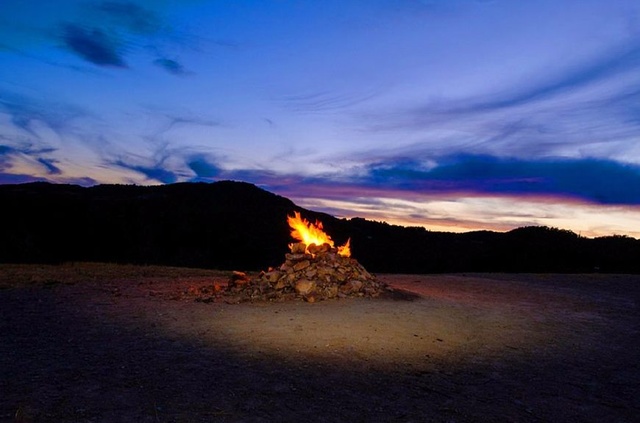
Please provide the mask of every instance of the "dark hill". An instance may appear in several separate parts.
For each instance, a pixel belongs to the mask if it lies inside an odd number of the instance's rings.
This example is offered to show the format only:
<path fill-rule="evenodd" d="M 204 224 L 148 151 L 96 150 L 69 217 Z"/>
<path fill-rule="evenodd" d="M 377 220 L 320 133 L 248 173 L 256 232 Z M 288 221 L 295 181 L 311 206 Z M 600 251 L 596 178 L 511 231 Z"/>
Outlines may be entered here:
<path fill-rule="evenodd" d="M 289 200 L 267 192 L 247 183 L 225 182 L 210 184 L 192 183 L 153 186 L 102 185 L 86 188 L 76 186 L 39 183 L 7 186 L 0 186 L 0 195 L 8 231 L 4 233 L 5 240 L 0 248 L 0 261 L 7 262 L 101 261 L 225 268 L 255 268 L 274 264 L 281 260 L 289 242 L 286 219 L 287 214 L 299 209 Z"/>
<path fill-rule="evenodd" d="M 459 234 L 427 231 L 423 228 L 403 227 L 357 218 L 346 220 L 300 208 L 289 200 L 247 183 L 224 181 L 213 183 L 181 183 L 158 186 L 102 185 L 86 188 L 77 186 L 36 183 L 0 186 L 1 215 L 4 226 L 0 248 L 0 262 L 55 263 L 69 261 L 93 261 L 184 266 L 210 268 L 258 270 L 281 264 L 291 242 L 286 217 L 297 210 L 310 221 L 321 220 L 326 230 L 339 245 L 351 236 L 353 255 L 370 271 L 404 273 L 483 271 L 534 272 L 584 272 L 595 271 L 640 273 L 640 241 L 627 237 L 583 238 L 569 231 L 543 227 L 520 228 L 507 233 L 482 231 Z"/>

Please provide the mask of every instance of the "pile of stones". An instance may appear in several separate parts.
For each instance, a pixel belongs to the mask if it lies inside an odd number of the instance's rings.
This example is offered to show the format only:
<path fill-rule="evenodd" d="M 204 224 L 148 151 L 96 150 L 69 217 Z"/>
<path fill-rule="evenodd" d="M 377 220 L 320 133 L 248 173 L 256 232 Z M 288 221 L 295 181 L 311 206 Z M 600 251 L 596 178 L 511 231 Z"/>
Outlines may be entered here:
<path fill-rule="evenodd" d="M 234 272 L 225 289 L 219 290 L 214 294 L 231 303 L 250 301 L 282 301 L 300 299 L 310 302 L 336 298 L 357 297 L 376 297 L 391 289 L 385 284 L 380 282 L 353 258 L 341 256 L 337 249 L 328 244 L 318 245 L 312 244 L 307 247 L 303 242 L 290 245 L 291 253 L 286 254 L 284 263 L 278 268 L 271 268 L 252 278 L 242 272 Z"/>

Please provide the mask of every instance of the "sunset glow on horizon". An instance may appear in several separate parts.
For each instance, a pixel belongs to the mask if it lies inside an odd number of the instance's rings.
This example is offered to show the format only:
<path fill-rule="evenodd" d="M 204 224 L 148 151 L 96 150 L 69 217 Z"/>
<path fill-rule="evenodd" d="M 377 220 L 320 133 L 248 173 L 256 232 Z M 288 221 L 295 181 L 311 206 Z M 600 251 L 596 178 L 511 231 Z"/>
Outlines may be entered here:
<path fill-rule="evenodd" d="M 436 231 L 461 232 L 476 230 L 506 231 L 523 226 L 551 226 L 589 237 L 623 235 L 640 238 L 640 5 L 636 0 L 510 2 L 499 0 L 304 0 L 219 2 L 211 0 L 62 0 L 50 2 L 8 0 L 0 3 L 0 184 L 42 181 L 90 186 L 105 183 L 151 185 L 184 182 L 245 181 L 291 199 L 300 206 L 342 217 L 359 217 Z"/>

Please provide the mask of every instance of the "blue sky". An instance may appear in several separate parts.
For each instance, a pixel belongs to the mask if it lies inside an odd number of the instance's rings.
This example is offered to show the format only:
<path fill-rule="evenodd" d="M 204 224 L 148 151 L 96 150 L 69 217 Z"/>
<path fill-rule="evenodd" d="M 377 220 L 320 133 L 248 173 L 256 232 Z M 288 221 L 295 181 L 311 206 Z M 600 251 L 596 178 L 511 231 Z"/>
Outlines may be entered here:
<path fill-rule="evenodd" d="M 39 180 L 86 185 L 117 183 L 147 185 L 189 181 L 244 180 L 290 198 L 300 205 L 344 217 L 358 216 L 445 231 L 506 230 L 533 224 L 566 228 L 586 236 L 618 234 L 640 237 L 640 4 L 635 0 L 508 1 L 504 0 L 329 0 L 218 1 L 179 0 L 59 0 L 55 2 L 6 0 L 0 1 L 0 184 Z"/>

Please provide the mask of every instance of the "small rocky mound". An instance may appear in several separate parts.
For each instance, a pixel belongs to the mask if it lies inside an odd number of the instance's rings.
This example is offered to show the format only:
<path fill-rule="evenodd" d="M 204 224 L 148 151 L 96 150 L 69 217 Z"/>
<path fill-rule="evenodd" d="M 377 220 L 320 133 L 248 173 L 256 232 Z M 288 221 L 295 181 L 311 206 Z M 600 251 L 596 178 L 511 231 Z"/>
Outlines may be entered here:
<path fill-rule="evenodd" d="M 380 282 L 353 258 L 338 255 L 338 249 L 325 244 L 319 246 L 312 244 L 308 247 L 303 243 L 291 244 L 291 253 L 286 254 L 284 263 L 278 269 L 272 268 L 252 278 L 242 272 L 234 272 L 226 288 L 213 290 L 208 298 L 200 298 L 201 301 L 215 301 L 216 299 L 231 303 L 251 301 L 281 301 L 301 299 L 308 302 L 314 302 L 327 299 L 353 297 L 376 297 L 391 289 L 385 284 Z"/>

